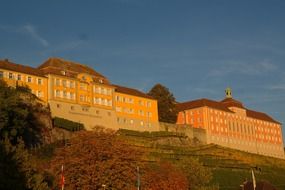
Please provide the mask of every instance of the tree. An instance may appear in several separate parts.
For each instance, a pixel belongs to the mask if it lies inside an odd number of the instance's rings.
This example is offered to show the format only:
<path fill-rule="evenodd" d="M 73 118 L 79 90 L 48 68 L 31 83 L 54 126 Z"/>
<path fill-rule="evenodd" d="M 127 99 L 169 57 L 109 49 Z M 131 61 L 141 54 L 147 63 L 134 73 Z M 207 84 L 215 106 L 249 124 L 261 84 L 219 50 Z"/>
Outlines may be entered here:
<path fill-rule="evenodd" d="M 183 173 L 183 172 L 170 163 L 168 162 L 158 162 L 160 163 L 154 165 L 151 167 L 147 167 L 145 172 L 143 176 L 142 177 L 142 189 L 151 190 L 184 190 L 188 189 L 188 183 L 187 178 Z"/>
<path fill-rule="evenodd" d="M 170 93 L 169 89 L 160 84 L 156 84 L 149 92 L 148 95 L 149 95 L 158 101 L 158 107 L 159 121 L 164 122 L 172 123 L 176 123 L 177 119 L 177 112 L 175 104 L 175 98 L 171 92 Z"/>
<path fill-rule="evenodd" d="M 108 189 L 135 189 L 136 185 L 136 168 L 140 163 L 142 152 L 130 147 L 118 138 L 115 132 L 103 129 L 95 129 L 95 131 L 86 131 L 76 132 L 74 137 L 69 140 L 69 145 L 56 149 L 55 156 L 51 162 L 51 169 L 56 176 L 58 182 L 60 178 L 62 164 L 64 165 L 65 185 L 65 189 L 101 189 L 103 184 Z"/>
<path fill-rule="evenodd" d="M 12 145 L 8 139 L 0 142 L 0 188 L 1 189 L 10 189 L 37 190 L 39 189 L 44 190 L 49 190 L 48 185 L 45 181 L 45 178 L 43 174 L 37 170 L 32 157 L 26 149 L 23 141 L 19 140 L 16 146 Z"/>
<path fill-rule="evenodd" d="M 19 137 L 23 139 L 25 143 L 28 147 L 42 142 L 42 132 L 45 127 L 41 123 L 39 119 L 35 114 L 37 112 L 41 109 L 42 105 L 33 105 L 36 101 L 36 97 L 28 91 L 23 91 L 24 87 L 19 89 L 17 88 L 8 87 L 4 81 L 0 79 L 0 140 L 8 138 L 12 144 L 16 144 Z M 25 101 L 25 97 L 28 97 L 28 101 Z"/>
<path fill-rule="evenodd" d="M 181 160 L 177 163 L 177 165 L 183 172 L 186 176 L 188 180 L 189 184 L 189 190 L 195 190 L 206 189 L 208 185 L 212 178 L 212 174 L 211 170 L 205 167 L 196 159 L 190 158 L 192 157 L 188 157 Z"/>

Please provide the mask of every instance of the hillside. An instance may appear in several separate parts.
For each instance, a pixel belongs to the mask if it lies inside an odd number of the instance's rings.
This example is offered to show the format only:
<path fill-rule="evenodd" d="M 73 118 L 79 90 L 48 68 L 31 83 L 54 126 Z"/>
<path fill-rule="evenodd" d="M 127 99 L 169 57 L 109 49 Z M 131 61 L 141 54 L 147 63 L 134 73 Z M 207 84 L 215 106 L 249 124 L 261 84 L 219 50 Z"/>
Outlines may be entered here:
<path fill-rule="evenodd" d="M 246 179 L 251 179 L 251 168 L 254 168 L 256 180 L 265 180 L 271 182 L 277 189 L 285 189 L 285 160 L 249 153 L 220 146 L 214 144 L 204 145 L 200 145 L 192 140 L 182 135 L 175 136 L 171 133 L 168 137 L 165 133 L 162 137 L 158 134 L 154 135 L 146 135 L 146 133 L 134 132 L 130 132 L 122 130 L 120 133 L 120 137 L 133 146 L 139 147 L 148 151 L 150 155 L 145 159 L 148 161 L 154 161 L 163 159 L 170 160 L 174 162 L 177 162 L 184 157 L 191 157 L 198 158 L 204 165 L 212 170 L 213 176 L 212 184 L 218 184 L 220 189 L 238 189 L 239 185 Z"/>

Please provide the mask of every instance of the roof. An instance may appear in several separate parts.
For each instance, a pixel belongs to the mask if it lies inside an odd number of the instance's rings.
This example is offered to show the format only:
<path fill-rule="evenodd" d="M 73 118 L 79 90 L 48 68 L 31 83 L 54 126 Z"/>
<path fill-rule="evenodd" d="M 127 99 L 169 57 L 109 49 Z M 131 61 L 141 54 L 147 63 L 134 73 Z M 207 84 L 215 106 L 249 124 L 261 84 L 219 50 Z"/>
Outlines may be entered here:
<path fill-rule="evenodd" d="M 212 108 L 228 112 L 235 113 L 228 108 L 229 107 L 238 107 L 246 110 L 246 113 L 247 117 L 251 117 L 252 118 L 270 122 L 281 124 L 268 115 L 264 113 L 251 110 L 243 107 L 242 103 L 238 101 L 233 99 L 231 100 L 223 100 L 220 102 L 207 99 L 199 99 L 197 100 L 181 103 L 176 104 L 178 111 L 182 111 L 206 106 Z"/>
<path fill-rule="evenodd" d="M 13 71 L 21 73 L 43 77 L 45 77 L 42 71 L 38 69 L 27 66 L 22 65 L 13 63 L 6 59 L 7 60 L 0 60 L 0 68 Z"/>
<path fill-rule="evenodd" d="M 197 108 L 206 106 L 209 107 L 220 110 L 233 113 L 232 111 L 225 106 L 219 102 L 207 99 L 197 99 L 199 100 L 190 101 L 182 103 L 178 103 L 176 106 L 179 112 L 184 110 Z"/>
<path fill-rule="evenodd" d="M 126 87 L 117 85 L 112 85 L 115 87 L 115 91 L 117 92 L 126 94 L 136 96 L 145 98 L 149 99 L 153 99 L 155 100 L 154 98 L 136 89 Z"/>
<path fill-rule="evenodd" d="M 82 73 L 86 73 L 91 75 L 95 77 L 104 78 L 106 79 L 106 77 L 101 74 L 97 72 L 93 69 L 85 65 L 78 63 L 66 60 L 59 58 L 49 58 L 49 59 L 39 66 L 38 69 L 42 70 L 45 74 L 52 74 L 63 75 L 61 71 L 65 71 L 67 76 L 72 77 L 76 77 L 77 74 Z"/>
<path fill-rule="evenodd" d="M 262 120 L 271 122 L 279 124 L 281 124 L 281 123 L 275 120 L 271 117 L 264 113 L 251 110 L 247 109 L 246 110 L 247 117 L 249 117 Z"/>
<path fill-rule="evenodd" d="M 236 100 L 232 98 L 226 98 L 220 102 L 222 103 L 227 107 L 233 107 L 244 108 L 243 104 L 239 101 Z"/>

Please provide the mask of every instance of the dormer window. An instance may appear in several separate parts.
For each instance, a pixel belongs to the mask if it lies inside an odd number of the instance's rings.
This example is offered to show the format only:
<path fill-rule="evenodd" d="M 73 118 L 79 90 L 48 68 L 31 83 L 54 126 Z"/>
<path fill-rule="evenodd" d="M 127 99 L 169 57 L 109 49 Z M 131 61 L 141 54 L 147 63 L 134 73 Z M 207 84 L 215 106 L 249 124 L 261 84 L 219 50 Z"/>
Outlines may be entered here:
<path fill-rule="evenodd" d="M 99 83 L 103 84 L 103 80 L 101 79 L 99 79 Z"/>
<path fill-rule="evenodd" d="M 82 76 L 82 80 L 85 81 L 86 79 L 86 77 L 84 76 Z"/>
<path fill-rule="evenodd" d="M 66 71 L 61 71 L 62 75 L 66 75 Z"/>

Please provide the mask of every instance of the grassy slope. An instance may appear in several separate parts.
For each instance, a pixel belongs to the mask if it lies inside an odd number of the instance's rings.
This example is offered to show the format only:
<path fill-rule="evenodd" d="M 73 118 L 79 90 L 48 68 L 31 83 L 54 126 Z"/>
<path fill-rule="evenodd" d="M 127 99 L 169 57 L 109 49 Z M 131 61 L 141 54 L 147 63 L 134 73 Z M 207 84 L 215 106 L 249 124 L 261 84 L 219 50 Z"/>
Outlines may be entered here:
<path fill-rule="evenodd" d="M 205 166 L 211 168 L 213 173 L 213 177 L 212 184 L 219 184 L 220 189 L 238 189 L 239 185 L 246 179 L 251 179 L 251 175 L 250 168 L 258 166 L 257 167 L 261 169 L 255 170 L 255 175 L 257 180 L 266 180 L 272 183 L 279 189 L 285 189 L 285 160 L 262 156 L 219 146 L 211 144 L 209 145 L 192 146 L 188 144 L 189 146 L 185 145 L 186 139 L 182 137 L 178 138 L 173 137 L 154 137 L 150 138 L 136 134 L 136 136 L 124 134 L 120 136 L 131 145 L 145 149 L 150 152 L 149 156 L 145 159 L 149 161 L 154 161 L 160 159 L 167 159 L 173 161 L 179 161 L 180 158 L 189 156 L 198 158 Z"/>

